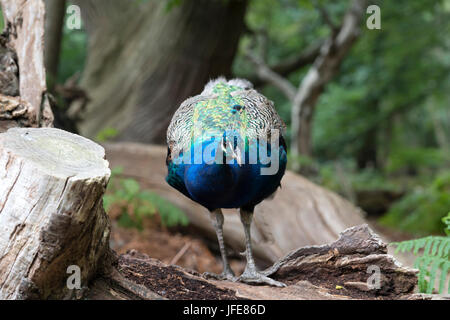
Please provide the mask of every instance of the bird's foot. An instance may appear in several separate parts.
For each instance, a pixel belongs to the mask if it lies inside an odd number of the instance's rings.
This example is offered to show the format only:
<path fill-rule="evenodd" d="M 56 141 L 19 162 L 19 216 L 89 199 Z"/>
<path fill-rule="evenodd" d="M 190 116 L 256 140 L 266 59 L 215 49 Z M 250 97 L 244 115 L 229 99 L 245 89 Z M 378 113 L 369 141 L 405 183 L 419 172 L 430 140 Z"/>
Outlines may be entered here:
<path fill-rule="evenodd" d="M 237 279 L 234 274 L 232 270 L 231 269 L 229 270 L 224 270 L 221 274 L 217 274 L 209 272 L 206 272 L 202 274 L 203 277 L 208 279 L 223 280 L 236 281 Z"/>
<path fill-rule="evenodd" d="M 260 273 L 255 270 L 246 269 L 244 272 L 237 280 L 238 281 L 250 284 L 265 284 L 278 287 L 284 287 L 287 285 L 283 283 L 270 278 Z"/>

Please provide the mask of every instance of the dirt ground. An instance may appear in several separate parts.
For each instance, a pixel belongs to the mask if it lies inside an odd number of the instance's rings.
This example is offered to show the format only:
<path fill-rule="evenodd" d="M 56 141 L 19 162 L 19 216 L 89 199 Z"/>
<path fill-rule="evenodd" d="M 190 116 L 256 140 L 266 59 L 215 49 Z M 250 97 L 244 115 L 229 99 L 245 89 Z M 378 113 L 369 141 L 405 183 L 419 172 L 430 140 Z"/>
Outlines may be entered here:
<path fill-rule="evenodd" d="M 134 228 L 124 228 L 118 225 L 116 221 L 112 221 L 112 226 L 110 244 L 112 249 L 121 254 L 134 250 L 159 260 L 166 264 L 175 264 L 188 269 L 194 270 L 201 273 L 205 272 L 222 273 L 222 267 L 221 258 L 210 250 L 203 239 L 183 232 L 170 230 L 162 226 L 157 219 L 149 219 L 144 222 L 144 227 L 142 231 Z M 242 273 L 245 267 L 245 260 L 230 258 L 230 264 L 234 271 L 238 274 Z"/>
<path fill-rule="evenodd" d="M 169 229 L 162 226 L 157 215 L 153 218 L 144 220 L 144 229 L 141 231 L 135 228 L 126 228 L 119 226 L 116 220 L 112 216 L 112 227 L 110 243 L 110 247 L 121 255 L 132 250 L 145 254 L 152 258 L 157 259 L 166 264 L 173 264 L 202 273 L 206 272 L 221 273 L 222 269 L 222 264 L 219 252 L 213 251 L 207 246 L 208 241 L 199 236 L 192 235 L 188 228 L 184 228 Z M 411 236 L 385 228 L 377 224 L 376 221 L 371 221 L 371 226 L 377 231 L 381 231 L 395 241 L 400 241 L 411 238 Z M 238 274 L 242 273 L 245 267 L 245 259 L 231 256 L 229 258 L 232 269 Z M 412 264 L 407 258 L 403 263 L 408 262 L 407 265 Z"/>

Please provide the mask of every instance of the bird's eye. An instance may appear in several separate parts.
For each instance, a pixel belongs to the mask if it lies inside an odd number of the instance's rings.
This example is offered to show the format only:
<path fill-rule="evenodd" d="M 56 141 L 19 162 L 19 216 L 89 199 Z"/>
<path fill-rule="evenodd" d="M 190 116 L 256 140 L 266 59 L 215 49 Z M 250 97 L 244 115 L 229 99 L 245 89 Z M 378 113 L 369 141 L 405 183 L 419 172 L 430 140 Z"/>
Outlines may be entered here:
<path fill-rule="evenodd" d="M 233 110 L 238 111 L 239 111 L 244 108 L 240 105 L 234 105 L 233 108 Z"/>

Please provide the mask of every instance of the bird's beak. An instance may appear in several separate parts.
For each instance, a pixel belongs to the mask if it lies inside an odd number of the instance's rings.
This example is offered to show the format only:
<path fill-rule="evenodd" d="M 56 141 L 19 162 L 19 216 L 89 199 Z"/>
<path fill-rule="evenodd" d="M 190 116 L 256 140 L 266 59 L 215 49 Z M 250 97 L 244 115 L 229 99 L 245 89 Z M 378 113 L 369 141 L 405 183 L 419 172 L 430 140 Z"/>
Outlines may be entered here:
<path fill-rule="evenodd" d="M 243 166 L 242 165 L 242 161 L 240 152 L 236 152 L 236 150 L 232 149 L 232 158 L 236 159 L 237 164 L 238 162 L 239 167 Z"/>
<path fill-rule="evenodd" d="M 226 143 L 226 147 L 225 148 L 224 143 L 221 143 L 222 151 L 225 153 L 223 154 L 228 154 L 228 151 L 231 151 L 231 157 L 232 159 L 236 159 L 236 161 L 241 168 L 242 164 L 242 160 L 240 152 L 236 152 L 236 151 L 231 143 L 232 142 L 227 141 Z M 238 151 L 240 150 L 238 149 L 237 149 Z"/>

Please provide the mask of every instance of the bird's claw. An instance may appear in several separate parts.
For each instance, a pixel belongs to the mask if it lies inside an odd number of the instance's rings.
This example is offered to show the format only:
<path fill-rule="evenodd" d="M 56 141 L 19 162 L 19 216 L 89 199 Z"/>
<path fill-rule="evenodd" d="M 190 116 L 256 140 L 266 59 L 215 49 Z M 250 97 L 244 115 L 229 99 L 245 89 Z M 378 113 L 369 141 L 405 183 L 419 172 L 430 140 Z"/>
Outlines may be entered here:
<path fill-rule="evenodd" d="M 286 287 L 286 284 L 283 283 L 270 278 L 256 271 L 251 271 L 245 270 L 243 274 L 239 277 L 238 277 L 237 281 L 252 284 L 265 284 L 278 287 Z"/>

